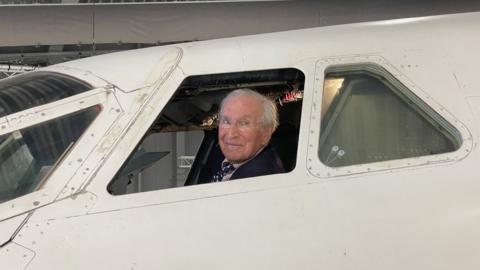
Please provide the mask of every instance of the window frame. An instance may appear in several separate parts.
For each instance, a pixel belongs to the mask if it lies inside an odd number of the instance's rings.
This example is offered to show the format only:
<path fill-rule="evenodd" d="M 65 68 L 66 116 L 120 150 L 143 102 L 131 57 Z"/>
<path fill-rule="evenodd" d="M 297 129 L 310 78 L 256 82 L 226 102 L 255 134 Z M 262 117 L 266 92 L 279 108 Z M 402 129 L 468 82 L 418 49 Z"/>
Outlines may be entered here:
<path fill-rule="evenodd" d="M 120 195 L 113 195 L 107 191 L 107 186 L 135 148 L 158 116 L 165 108 L 175 94 L 182 83 L 187 77 L 240 72 L 252 72 L 279 69 L 297 69 L 305 75 L 304 90 L 310 97 L 314 75 L 314 60 L 309 60 L 297 65 L 284 65 L 252 68 L 247 70 L 234 68 L 230 69 L 225 69 L 220 72 L 206 71 L 187 73 L 177 68 L 165 82 L 139 110 L 140 112 L 135 118 L 129 132 L 125 133 L 123 140 L 113 149 L 112 155 L 107 159 L 104 168 L 97 175 L 97 181 L 92 182 L 88 189 L 97 195 L 99 199 L 91 211 L 95 212 L 134 207 L 153 204 L 158 204 L 197 199 L 214 196 L 223 196 L 248 192 L 303 184 L 308 180 L 298 182 L 300 178 L 291 176 L 305 173 L 303 148 L 299 144 L 293 170 L 285 173 L 261 176 L 243 179 L 239 181 L 228 181 L 220 183 L 202 184 L 197 184 L 174 188 L 159 189 Z M 307 102 L 303 102 L 301 108 L 302 113 L 300 121 L 299 140 L 301 140 L 304 132 L 302 127 L 308 125 L 306 116 Z M 148 115 L 142 112 L 145 107 L 154 108 Z M 119 152 L 119 148 L 124 149 Z"/>
<path fill-rule="evenodd" d="M 25 195 L 0 203 L 0 220 L 4 220 L 32 210 L 50 203 L 78 191 L 80 187 L 79 182 L 74 183 L 70 183 L 72 178 L 77 174 L 80 174 L 81 169 L 93 154 L 92 149 L 96 148 L 97 141 L 87 138 L 91 136 L 103 136 L 123 112 L 119 104 L 112 94 L 112 90 L 101 87 L 63 99 L 25 110 L 0 118 L 0 135 L 8 134 L 18 130 L 34 126 L 90 107 L 99 106 L 101 107 L 100 111 L 73 146 L 62 158 L 59 162 L 56 168 L 49 172 L 49 179 L 45 183 L 43 187 Z M 76 177 L 86 180 L 87 174 L 83 177 Z M 103 125 L 98 123 L 108 123 L 111 125 Z"/>
<path fill-rule="evenodd" d="M 315 81 L 310 119 L 310 129 L 308 138 L 307 161 L 307 170 L 314 176 L 330 180 L 335 177 L 398 169 L 409 167 L 426 166 L 441 163 L 452 163 L 464 158 L 471 152 L 473 145 L 472 135 L 465 126 L 442 106 L 435 101 L 433 97 L 429 95 L 412 82 L 403 74 L 384 58 L 376 55 L 358 56 L 320 59 L 316 64 Z M 457 139 L 460 145 L 458 149 L 452 152 L 430 155 L 351 165 L 338 167 L 330 167 L 321 161 L 319 155 L 322 105 L 325 78 L 328 72 L 347 72 L 359 69 L 360 66 L 367 73 L 376 75 L 384 79 L 394 87 L 404 97 L 415 104 L 421 114 L 426 114 L 443 127 L 452 126 L 455 130 L 447 128 L 448 132 Z"/>
<path fill-rule="evenodd" d="M 110 189 L 116 176 L 124 167 L 135 151 L 143 142 L 146 138 L 145 135 L 152 126 L 157 118 L 163 113 L 165 109 L 172 101 L 179 91 L 182 85 L 190 78 L 195 77 L 214 76 L 235 73 L 256 73 L 261 74 L 264 72 L 284 70 L 295 70 L 300 72 L 304 75 L 303 83 L 307 84 L 307 73 L 306 69 L 299 66 L 279 66 L 277 67 L 272 67 L 255 69 L 241 70 L 234 69 L 232 70 L 222 70 L 222 72 L 204 72 L 196 74 L 178 74 L 178 76 L 172 75 L 164 86 L 165 93 L 155 93 L 153 99 L 160 94 L 163 100 L 162 103 L 159 103 L 152 107 L 158 108 L 158 114 L 151 113 L 156 117 L 150 119 L 144 126 L 148 126 L 146 130 L 134 129 L 142 134 L 136 134 L 142 138 L 135 142 L 137 143 L 133 149 L 129 150 L 128 156 L 121 162 L 121 165 L 114 175 L 110 178 L 105 186 L 105 191 L 111 196 L 117 197 L 130 196 L 136 194 L 150 192 L 156 192 L 181 188 L 182 189 L 188 189 L 189 187 L 203 185 L 200 183 L 190 184 L 182 186 L 154 189 L 146 191 L 140 191 L 128 193 L 116 194 L 112 194 Z M 293 170 L 289 170 L 281 174 L 287 174 L 296 170 L 298 163 L 299 149 L 297 146 Z M 206 137 L 204 133 L 204 136 L 198 147 L 195 160 L 197 160 L 200 149 Z M 304 108 L 304 104 L 302 100 L 301 111 L 303 112 Z M 246 181 L 253 177 L 244 178 L 241 182 Z M 301 128 L 298 129 L 298 137 L 300 137 L 300 132 Z M 310 66 L 313 72 L 313 60 Z M 235 88 L 242 88 L 241 85 Z M 186 181 L 187 181 L 189 177 L 188 175 Z"/>

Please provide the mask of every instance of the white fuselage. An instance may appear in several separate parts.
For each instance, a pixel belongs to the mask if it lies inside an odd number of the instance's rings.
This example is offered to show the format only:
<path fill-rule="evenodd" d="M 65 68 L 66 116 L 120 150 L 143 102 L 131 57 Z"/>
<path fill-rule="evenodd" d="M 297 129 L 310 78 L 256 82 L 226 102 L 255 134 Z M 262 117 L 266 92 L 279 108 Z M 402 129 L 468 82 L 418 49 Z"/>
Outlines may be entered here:
<path fill-rule="evenodd" d="M 103 107 L 97 118 L 51 174 L 39 190 L 0 204 L 0 230 L 5 244 L 0 250 L 0 268 L 5 269 L 415 269 L 479 269 L 480 213 L 479 135 L 480 121 L 480 87 L 478 64 L 480 60 L 480 13 L 466 14 L 355 24 L 173 45 L 98 56 L 50 67 L 43 70 L 67 74 L 94 85 L 94 89 L 81 94 L 4 117 L 1 123 L 8 123 L 1 135 L 99 103 Z M 108 193 L 107 186 L 185 78 L 196 75 L 274 69 L 295 68 L 305 73 L 305 83 L 295 169 L 287 173 L 212 184 L 196 185 L 115 196 Z M 319 116 L 325 70 L 332 65 L 371 63 L 382 67 L 459 131 L 462 143 L 455 152 L 333 168 L 323 164 L 318 157 Z"/>

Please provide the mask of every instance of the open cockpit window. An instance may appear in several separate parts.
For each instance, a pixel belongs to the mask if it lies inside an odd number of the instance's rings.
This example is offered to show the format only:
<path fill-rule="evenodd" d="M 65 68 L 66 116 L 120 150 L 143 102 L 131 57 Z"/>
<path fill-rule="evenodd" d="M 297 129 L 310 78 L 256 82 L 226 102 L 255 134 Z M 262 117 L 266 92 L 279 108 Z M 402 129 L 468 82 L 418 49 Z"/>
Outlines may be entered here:
<path fill-rule="evenodd" d="M 186 78 L 181 84 L 172 98 L 162 111 L 136 148 L 108 186 L 108 191 L 114 195 L 205 183 L 209 182 L 207 171 L 218 161 L 219 149 L 217 136 L 218 114 L 221 101 L 231 91 L 241 88 L 249 88 L 276 101 L 279 114 L 280 125 L 270 140 L 283 164 L 286 171 L 291 171 L 295 166 L 304 82 L 304 74 L 295 68 L 229 73 L 193 76 Z"/>
<path fill-rule="evenodd" d="M 44 183 L 47 177 L 53 170 L 84 132 L 99 112 L 99 107 L 95 106 L 83 110 L 32 126 L 9 133 L 0 136 L 0 202 L 2 202 L 13 199 L 39 189 Z"/>
<path fill-rule="evenodd" d="M 326 70 L 322 103 L 319 154 L 320 160 L 329 167 L 337 167 L 360 164 L 439 154 L 455 151 L 461 146 L 461 138 L 458 131 L 442 117 L 417 97 L 386 71 L 374 65 L 360 65 L 333 67 Z"/>

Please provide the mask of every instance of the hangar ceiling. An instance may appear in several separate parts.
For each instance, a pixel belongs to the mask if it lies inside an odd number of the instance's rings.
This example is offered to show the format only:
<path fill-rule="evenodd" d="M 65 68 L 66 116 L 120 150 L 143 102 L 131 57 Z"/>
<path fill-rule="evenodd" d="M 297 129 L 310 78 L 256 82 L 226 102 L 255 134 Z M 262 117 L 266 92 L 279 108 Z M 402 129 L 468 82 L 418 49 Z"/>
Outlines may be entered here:
<path fill-rule="evenodd" d="M 134 0 L 0 0 L 0 59 L 0 72 L 19 72 L 40 66 L 45 66 L 79 58 L 110 52 L 167 44 L 295 29 L 358 22 L 465 12 L 480 11 L 480 1 L 420 0 L 392 1 L 388 0 L 302 1 L 287 0 L 281 1 L 270 0 L 258 1 L 200 1 Z"/>

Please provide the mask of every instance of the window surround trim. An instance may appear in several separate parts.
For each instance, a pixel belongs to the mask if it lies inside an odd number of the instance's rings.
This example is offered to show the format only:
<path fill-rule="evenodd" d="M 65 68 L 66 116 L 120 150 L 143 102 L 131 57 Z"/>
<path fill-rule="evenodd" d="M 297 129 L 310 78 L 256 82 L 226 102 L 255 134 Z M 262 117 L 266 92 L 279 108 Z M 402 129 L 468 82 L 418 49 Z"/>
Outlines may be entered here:
<path fill-rule="evenodd" d="M 60 198 L 62 194 L 70 194 L 65 190 L 68 188 L 70 192 L 78 189 L 68 184 L 76 173 L 77 174 L 92 153 L 90 150 L 95 147 L 94 142 L 85 138 L 87 132 L 96 136 L 101 136 L 109 129 L 111 125 L 100 125 L 97 123 L 112 123 L 122 115 L 123 111 L 111 93 L 111 89 L 98 88 L 83 93 L 50 103 L 32 108 L 0 118 L 0 135 L 9 133 L 32 126 L 82 110 L 94 106 L 102 106 L 101 110 L 84 133 L 75 144 L 74 148 L 68 150 L 69 152 L 59 164 L 58 167 L 49 174 L 51 178 L 47 181 L 47 185 L 40 189 L 8 201 L 0 203 L 0 221 L 29 212 L 35 209 L 51 203 Z M 69 167 L 64 165 L 69 163 Z"/>
<path fill-rule="evenodd" d="M 376 55 L 368 55 L 366 56 L 336 57 L 321 59 L 316 64 L 315 80 L 308 141 L 307 158 L 307 169 L 313 176 L 327 180 L 337 177 L 398 169 L 416 166 L 429 166 L 441 163 L 452 163 L 463 159 L 471 152 L 473 145 L 472 135 L 464 125 L 429 95 L 410 80 L 383 57 Z M 414 157 L 338 167 L 330 167 L 321 162 L 318 154 L 321 123 L 320 119 L 323 94 L 324 80 L 326 73 L 347 72 L 357 72 L 355 71 L 376 75 L 385 79 L 387 83 L 393 86 L 395 94 L 414 103 L 419 113 L 427 115 L 447 130 L 448 134 L 454 137 L 455 143 L 459 143 L 457 151 L 433 155 Z M 359 67 L 365 70 L 359 71 Z"/>
<path fill-rule="evenodd" d="M 105 91 L 102 89 L 95 89 L 60 100 L 24 110 L 0 118 L 0 136 L 21 129 L 36 125 L 59 117 L 65 115 L 96 105 L 100 105 L 103 103 L 103 99 L 98 95 Z"/>
<path fill-rule="evenodd" d="M 95 193 L 99 199 L 88 213 L 94 213 L 119 210 L 124 208 L 141 207 L 148 205 L 157 205 L 173 203 L 189 200 L 198 200 L 210 197 L 218 197 L 227 196 L 249 192 L 261 192 L 268 190 L 300 185 L 310 183 L 312 179 L 304 179 L 299 182 L 299 176 L 305 172 L 301 167 L 306 164 L 301 160 L 301 149 L 305 150 L 302 145 L 298 145 L 296 164 L 294 169 L 288 173 L 260 176 L 256 178 L 247 178 L 240 181 L 229 181 L 219 184 L 207 184 L 193 185 L 175 188 L 158 189 L 145 192 L 139 192 L 117 196 L 109 193 L 106 187 L 130 155 L 125 153 L 131 153 L 142 139 L 145 133 L 174 95 L 184 80 L 190 76 L 213 75 L 211 74 L 257 71 L 291 68 L 301 71 L 305 77 L 305 90 L 310 96 L 313 83 L 314 67 L 315 60 L 309 60 L 300 64 L 290 65 L 263 66 L 246 70 L 237 68 L 219 71 L 205 71 L 186 74 L 177 69 L 163 85 L 161 91 L 156 91 L 145 104 L 152 109 L 149 114 L 137 113 L 136 115 L 144 119 L 148 118 L 148 125 L 136 118 L 130 127 L 130 131 L 124 134 L 124 138 L 112 151 L 112 155 L 105 160 L 104 168 L 99 170 L 95 180 L 88 186 L 88 190 Z M 302 108 L 301 126 L 308 124 L 306 114 L 308 107 L 307 103 L 303 101 Z M 300 128 L 299 137 L 308 135 Z M 118 151 L 119 148 L 128 149 L 127 151 Z M 157 104 L 151 107 L 150 104 Z"/>

